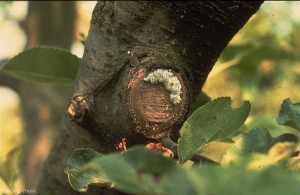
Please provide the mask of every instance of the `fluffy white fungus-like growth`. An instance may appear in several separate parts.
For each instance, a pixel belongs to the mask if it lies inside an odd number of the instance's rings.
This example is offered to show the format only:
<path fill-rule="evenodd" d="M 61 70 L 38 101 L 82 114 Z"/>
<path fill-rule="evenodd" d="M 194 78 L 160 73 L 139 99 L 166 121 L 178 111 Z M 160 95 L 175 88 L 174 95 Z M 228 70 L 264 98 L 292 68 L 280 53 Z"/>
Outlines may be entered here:
<path fill-rule="evenodd" d="M 173 76 L 173 73 L 169 70 L 162 69 L 158 69 L 154 71 L 148 74 L 149 75 L 142 80 L 146 81 L 150 81 L 152 83 L 163 82 L 166 88 L 166 89 L 170 91 L 171 92 L 170 97 L 171 101 L 175 104 L 176 104 L 180 103 L 181 99 L 180 95 L 181 93 L 181 86 L 180 82 L 176 76 Z"/>

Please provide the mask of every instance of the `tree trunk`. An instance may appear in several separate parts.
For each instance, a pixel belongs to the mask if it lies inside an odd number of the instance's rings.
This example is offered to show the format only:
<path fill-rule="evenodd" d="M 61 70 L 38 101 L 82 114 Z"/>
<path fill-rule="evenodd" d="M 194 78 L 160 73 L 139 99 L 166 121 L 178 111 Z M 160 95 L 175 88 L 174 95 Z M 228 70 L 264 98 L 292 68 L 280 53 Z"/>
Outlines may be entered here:
<path fill-rule="evenodd" d="M 37 194 L 78 194 L 70 187 L 64 168 L 66 161 L 76 148 L 92 148 L 102 153 L 107 153 L 115 151 L 115 145 L 125 138 L 128 145 L 143 144 L 166 137 L 171 137 L 175 142 L 178 138 L 178 132 L 192 103 L 199 92 L 214 64 L 222 51 L 233 37 L 259 8 L 262 3 L 258 1 L 248 2 L 206 2 L 197 1 L 179 2 L 163 2 L 118 1 L 114 2 L 98 2 L 93 12 L 89 34 L 86 42 L 84 54 L 74 88 L 74 94 L 71 98 L 68 110 L 62 121 L 60 130 L 50 154 L 44 165 L 43 176 L 38 185 Z M 112 190 L 90 187 L 86 194 L 111 194 Z"/>

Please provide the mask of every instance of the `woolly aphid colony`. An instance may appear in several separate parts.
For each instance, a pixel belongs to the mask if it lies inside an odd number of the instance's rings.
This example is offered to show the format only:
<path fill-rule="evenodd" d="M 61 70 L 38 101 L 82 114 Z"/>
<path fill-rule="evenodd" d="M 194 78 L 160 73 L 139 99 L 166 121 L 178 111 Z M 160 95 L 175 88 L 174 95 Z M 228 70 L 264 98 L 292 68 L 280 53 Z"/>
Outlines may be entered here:
<path fill-rule="evenodd" d="M 152 83 L 163 82 L 166 88 L 166 89 L 170 91 L 171 92 L 170 97 L 171 101 L 175 104 L 176 104 L 180 103 L 181 99 L 180 95 L 181 93 L 181 86 L 180 82 L 176 76 L 173 76 L 173 73 L 169 70 L 162 69 L 158 69 L 148 74 L 149 75 L 142 80 L 146 81 L 150 81 Z"/>

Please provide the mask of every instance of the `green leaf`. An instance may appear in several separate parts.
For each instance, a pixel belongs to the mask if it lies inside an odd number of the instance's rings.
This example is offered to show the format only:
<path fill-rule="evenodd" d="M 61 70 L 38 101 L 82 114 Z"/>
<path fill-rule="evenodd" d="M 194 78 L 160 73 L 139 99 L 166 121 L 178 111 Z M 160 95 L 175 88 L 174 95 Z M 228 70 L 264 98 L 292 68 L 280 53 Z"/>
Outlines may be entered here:
<path fill-rule="evenodd" d="M 1 67 L 1 71 L 2 71 L 10 75 L 10 76 L 25 80 L 26 81 L 38 83 L 57 84 L 72 84 L 76 77 L 79 68 L 80 58 L 72 54 L 67 50 L 52 47 L 41 46 L 26 50 L 14 57 L 8 61 Z"/>
<path fill-rule="evenodd" d="M 181 136 L 179 140 L 178 148 L 179 158 L 180 163 L 184 163 L 186 161 L 195 154 L 199 152 L 211 142 L 221 140 L 227 137 L 231 134 L 238 130 L 238 129 L 244 122 L 247 118 L 250 112 L 251 106 L 249 101 L 245 101 L 243 106 L 239 108 L 235 109 L 231 109 L 231 101 L 230 97 L 220 97 L 208 103 L 195 111 L 187 120 L 184 124 L 180 132 Z"/>
<path fill-rule="evenodd" d="M 202 91 L 197 95 L 195 100 L 191 106 L 191 107 L 187 116 L 189 117 L 192 113 L 196 110 L 210 101 L 211 101 L 210 97 L 204 92 Z"/>
<path fill-rule="evenodd" d="M 234 143 L 236 142 L 232 139 L 233 138 L 228 137 L 218 140 L 219 142 L 230 143 Z"/>
<path fill-rule="evenodd" d="M 133 194 L 152 194 L 150 195 L 163 194 L 177 195 L 188 194 L 195 194 L 195 191 L 188 178 L 184 170 L 171 159 L 165 157 L 157 151 L 139 147 L 136 147 L 122 154 L 114 154 L 99 158 L 93 161 L 93 163 L 97 164 L 109 179 L 111 181 L 115 184 L 115 188 L 123 192 Z"/>
<path fill-rule="evenodd" d="M 273 138 L 269 132 L 268 129 L 264 128 L 257 128 L 243 134 L 240 139 L 237 140 L 226 153 L 223 157 L 222 162 L 222 164 L 230 164 L 230 163 L 238 160 L 242 157 L 245 157 L 250 155 L 254 153 L 268 154 L 271 148 L 275 145 L 281 142 L 289 142 L 293 145 L 295 145 L 298 141 L 298 139 L 296 135 L 287 133 Z"/>
<path fill-rule="evenodd" d="M 270 147 L 272 141 L 272 137 L 269 132 L 266 128 L 256 128 L 258 129 L 254 129 L 249 132 L 244 134 L 242 137 L 242 142 L 237 143 L 238 148 L 241 148 L 241 155 L 243 155 L 244 156 L 254 152 L 258 153 L 262 153 L 267 154 L 268 151 Z M 241 144 L 241 146 L 238 145 Z"/>
<path fill-rule="evenodd" d="M 278 136 L 284 133 L 295 133 L 295 130 L 289 127 L 283 125 L 279 125 L 276 121 L 276 118 L 273 117 L 267 114 L 257 114 L 253 116 L 252 115 L 251 121 L 247 124 L 247 128 L 250 129 L 254 129 L 258 127 L 263 127 L 267 128 L 272 136 Z"/>
<path fill-rule="evenodd" d="M 99 172 L 101 172 L 95 166 L 91 165 L 88 164 L 96 158 L 104 156 L 103 155 L 97 152 L 92 149 L 86 148 L 82 148 L 84 149 L 77 149 L 73 152 L 72 156 L 68 159 L 66 163 L 65 172 L 67 173 L 70 185 L 76 190 L 82 192 L 83 192 L 87 191 L 88 187 L 88 185 L 92 184 L 102 186 L 106 186 L 110 184 Z"/>
<path fill-rule="evenodd" d="M 289 98 L 288 98 L 284 100 L 281 106 L 281 111 L 280 109 L 279 115 L 277 119 L 278 124 L 289 126 L 293 128 L 294 128 L 300 132 L 300 103 L 293 104 Z"/>
<path fill-rule="evenodd" d="M 285 167 L 281 165 L 275 165 L 262 169 L 249 170 L 245 166 L 229 167 L 223 167 L 203 165 L 199 168 L 195 168 L 190 171 L 189 172 L 192 182 L 197 190 L 197 194 L 206 195 L 218 194 L 227 195 L 241 195 L 239 194 L 248 195 L 292 195 L 299 194 L 300 188 L 299 182 L 300 182 L 299 177 L 295 174 L 287 172 Z M 251 161 L 247 162 L 251 164 Z"/>
<path fill-rule="evenodd" d="M 260 153 L 267 154 L 267 153 L 270 148 L 271 143 L 272 141 L 272 137 L 269 132 L 266 128 L 257 128 L 243 134 L 240 139 L 237 140 L 234 145 L 233 144 L 223 157 L 222 162 L 222 164 L 228 164 L 239 159 L 244 156 L 250 155 L 252 153 Z"/>

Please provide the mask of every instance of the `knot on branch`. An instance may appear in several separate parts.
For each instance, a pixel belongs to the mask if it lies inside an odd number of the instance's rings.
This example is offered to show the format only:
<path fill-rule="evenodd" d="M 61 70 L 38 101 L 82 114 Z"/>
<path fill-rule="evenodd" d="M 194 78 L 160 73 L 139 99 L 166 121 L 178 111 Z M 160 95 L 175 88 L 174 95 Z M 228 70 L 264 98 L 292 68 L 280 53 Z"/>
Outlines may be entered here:
<path fill-rule="evenodd" d="M 126 105 L 133 123 L 135 124 L 135 131 L 144 135 L 149 138 L 158 139 L 162 137 L 168 136 L 174 125 L 182 121 L 187 111 L 187 105 L 188 101 L 187 94 L 187 89 L 181 74 L 170 69 L 167 70 L 163 69 L 152 69 L 145 67 L 140 67 L 138 70 L 132 69 L 132 75 L 127 87 L 127 96 Z"/>
<path fill-rule="evenodd" d="M 75 121 L 79 123 L 82 123 L 84 118 L 87 117 L 88 112 L 89 108 L 87 101 L 85 96 L 81 95 L 77 95 L 70 99 L 70 100 L 67 111 L 68 111 L 69 116 Z"/>

